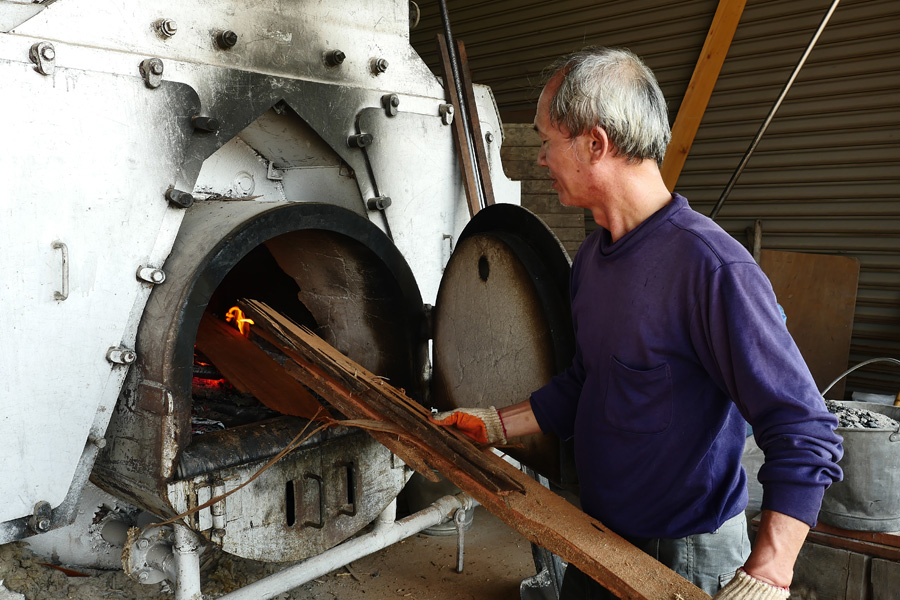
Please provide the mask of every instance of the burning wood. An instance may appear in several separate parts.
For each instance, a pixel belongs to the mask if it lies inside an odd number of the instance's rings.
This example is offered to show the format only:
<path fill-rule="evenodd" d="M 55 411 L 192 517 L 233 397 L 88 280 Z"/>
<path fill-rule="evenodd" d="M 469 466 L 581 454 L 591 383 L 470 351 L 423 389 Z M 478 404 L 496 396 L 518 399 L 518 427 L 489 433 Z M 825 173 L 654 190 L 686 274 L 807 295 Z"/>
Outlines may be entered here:
<path fill-rule="evenodd" d="M 289 359 L 283 371 L 312 389 L 352 420 L 341 423 L 366 425 L 372 435 L 420 473 L 432 479 L 433 467 L 526 538 L 560 556 L 612 590 L 619 598 L 701 600 L 709 596 L 575 507 L 486 449 L 478 449 L 466 438 L 431 424 L 427 410 L 382 379 L 364 369 L 303 328 L 259 302 L 248 300 L 239 304 L 255 322 L 255 332 L 279 347 Z M 274 366 L 265 371 L 247 369 L 232 360 L 227 366 L 215 364 L 231 379 L 230 367 L 239 368 L 249 378 L 268 377 Z M 253 345 L 236 331 L 228 340 L 229 345 Z"/>

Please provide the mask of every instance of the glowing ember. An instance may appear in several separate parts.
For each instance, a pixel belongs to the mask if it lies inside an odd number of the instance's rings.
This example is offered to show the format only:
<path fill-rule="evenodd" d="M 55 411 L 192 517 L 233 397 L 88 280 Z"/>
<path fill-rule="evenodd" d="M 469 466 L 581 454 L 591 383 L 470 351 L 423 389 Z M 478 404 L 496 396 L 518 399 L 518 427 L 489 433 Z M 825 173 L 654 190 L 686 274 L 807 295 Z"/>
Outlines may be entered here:
<path fill-rule="evenodd" d="M 233 322 L 239 331 L 245 336 L 249 336 L 250 329 L 250 325 L 254 324 L 254 320 L 246 318 L 242 310 L 236 306 L 234 306 L 227 311 L 225 318 L 227 322 L 231 323 Z"/>

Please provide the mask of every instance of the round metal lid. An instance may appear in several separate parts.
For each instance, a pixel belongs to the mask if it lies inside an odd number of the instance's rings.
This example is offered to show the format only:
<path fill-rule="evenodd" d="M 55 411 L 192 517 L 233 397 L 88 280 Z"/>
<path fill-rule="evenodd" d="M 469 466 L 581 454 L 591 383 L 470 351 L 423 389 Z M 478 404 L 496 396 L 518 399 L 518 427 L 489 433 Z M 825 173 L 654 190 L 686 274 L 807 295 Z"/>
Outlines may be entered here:
<path fill-rule="evenodd" d="M 463 233 L 445 270 L 434 311 L 434 328 L 432 402 L 440 410 L 462 407 L 503 407 L 523 401 L 567 365 L 571 358 L 573 345 L 568 300 L 569 263 L 564 251 L 550 230 L 530 212 L 515 205 L 496 205 L 480 211 Z M 513 440 L 523 448 L 505 449 L 510 455 L 551 479 L 560 481 L 560 451 L 557 437 L 541 434 Z"/>

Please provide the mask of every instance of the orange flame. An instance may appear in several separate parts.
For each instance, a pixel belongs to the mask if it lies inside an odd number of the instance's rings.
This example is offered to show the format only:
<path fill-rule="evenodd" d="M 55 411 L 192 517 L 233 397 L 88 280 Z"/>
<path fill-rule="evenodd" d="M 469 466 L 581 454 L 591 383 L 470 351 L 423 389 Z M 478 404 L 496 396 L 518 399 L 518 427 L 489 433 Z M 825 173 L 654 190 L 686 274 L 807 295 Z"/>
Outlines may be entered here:
<path fill-rule="evenodd" d="M 226 322 L 234 322 L 238 330 L 245 336 L 249 336 L 250 329 L 250 325 L 254 324 L 254 320 L 246 318 L 242 310 L 238 306 L 233 306 L 226 312 Z"/>

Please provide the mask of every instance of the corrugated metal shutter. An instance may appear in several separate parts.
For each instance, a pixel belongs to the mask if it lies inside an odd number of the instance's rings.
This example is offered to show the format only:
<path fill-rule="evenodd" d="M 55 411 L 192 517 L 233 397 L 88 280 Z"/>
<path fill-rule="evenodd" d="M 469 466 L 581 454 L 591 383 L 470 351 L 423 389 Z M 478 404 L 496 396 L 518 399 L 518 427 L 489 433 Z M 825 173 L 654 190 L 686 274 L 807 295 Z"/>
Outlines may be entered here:
<path fill-rule="evenodd" d="M 542 0 L 502 0 L 491 2 L 476 0 L 447 0 L 454 37 L 465 42 L 474 81 L 490 85 L 497 100 L 504 122 L 531 122 L 542 81 L 542 71 L 559 56 L 588 45 L 627 46 L 640 55 L 654 71 L 674 112 L 679 106 L 717 5 L 717 0 L 698 0 L 676 1 L 654 0 L 612 1 L 564 0 L 549 2 Z M 440 73 L 435 35 L 443 31 L 436 2 L 420 1 L 421 17 L 419 25 L 412 31 L 412 44 L 436 73 Z"/>
<path fill-rule="evenodd" d="M 861 267 L 850 359 L 851 365 L 878 356 L 900 357 L 900 91 L 900 4 L 894 0 L 842 0 L 721 212 L 717 222 L 739 239 L 757 218 L 763 222 L 763 248 L 791 251 L 849 255 L 860 259 Z M 699 212 L 709 213 L 791 73 L 831 2 L 827 0 L 749 1 L 677 188 Z M 900 390 L 900 368 L 883 363 L 860 370 L 848 379 L 848 389 L 879 391 L 895 394 Z"/>
<path fill-rule="evenodd" d="M 849 255 L 860 259 L 861 269 L 850 365 L 875 356 L 900 357 L 900 92 L 900 3 L 896 0 L 843 0 L 721 213 L 718 222 L 740 241 L 756 219 L 763 221 L 763 248 Z M 671 2 L 652 0 L 601 3 L 569 0 L 559 2 L 450 0 L 453 34 L 466 43 L 474 80 L 492 86 L 505 121 L 531 122 L 543 68 L 557 56 L 588 44 L 631 47 L 654 70 L 666 95 L 673 120 L 718 3 L 714 0 Z M 745 12 L 677 188 L 699 212 L 709 213 L 827 10 L 832 0 L 748 0 Z M 900 389 L 900 368 L 881 364 L 868 367 L 848 378 L 848 389 L 895 393 Z M 433 36 L 441 29 L 436 3 L 422 3 L 421 25 L 413 33 L 413 44 L 436 70 Z M 540 190 L 539 180 L 529 185 Z"/>

